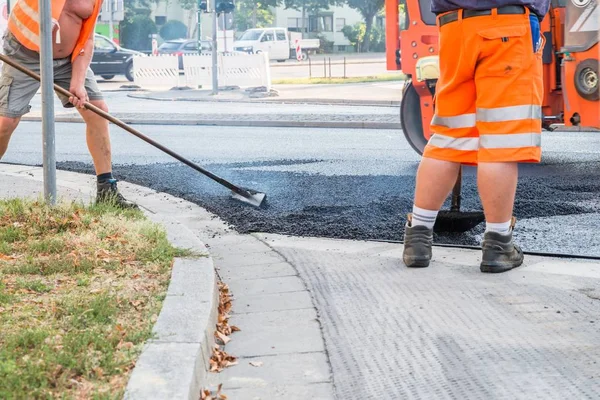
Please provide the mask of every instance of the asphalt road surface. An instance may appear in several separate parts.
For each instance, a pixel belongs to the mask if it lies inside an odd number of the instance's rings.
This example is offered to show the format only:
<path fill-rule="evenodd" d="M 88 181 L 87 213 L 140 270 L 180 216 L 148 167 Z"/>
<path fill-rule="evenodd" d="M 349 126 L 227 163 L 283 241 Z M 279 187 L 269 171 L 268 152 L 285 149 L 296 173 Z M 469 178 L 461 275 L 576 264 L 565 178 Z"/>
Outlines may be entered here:
<path fill-rule="evenodd" d="M 241 232 L 259 231 L 272 233 L 357 239 L 401 240 L 406 216 L 412 205 L 414 178 L 419 158 L 409 147 L 399 131 L 374 130 L 247 128 L 170 126 L 140 126 L 140 130 L 167 146 L 233 182 L 268 194 L 268 207 L 258 210 L 231 200 L 226 189 L 147 144 L 117 128 L 113 129 L 114 170 L 118 178 L 170 193 L 200 204 L 235 226 Z M 515 213 L 518 218 L 516 237 L 526 250 L 600 256 L 600 181 L 600 133 L 543 133 L 544 158 L 542 165 L 522 165 Z M 85 144 L 84 126 L 80 124 L 56 124 L 58 168 L 91 173 L 92 168 Z M 30 122 L 21 124 L 13 139 L 3 162 L 37 165 L 41 164 L 41 124 Z M 464 177 L 463 210 L 480 210 L 473 170 L 467 170 Z M 483 229 L 482 225 L 469 233 L 438 236 L 437 242 L 478 245 Z"/>

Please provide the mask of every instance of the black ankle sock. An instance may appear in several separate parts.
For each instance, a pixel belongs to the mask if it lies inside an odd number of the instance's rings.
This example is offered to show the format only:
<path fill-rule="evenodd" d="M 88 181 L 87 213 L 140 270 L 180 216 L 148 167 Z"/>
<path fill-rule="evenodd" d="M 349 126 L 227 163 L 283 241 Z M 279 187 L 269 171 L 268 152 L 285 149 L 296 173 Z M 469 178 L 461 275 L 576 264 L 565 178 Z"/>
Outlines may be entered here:
<path fill-rule="evenodd" d="M 114 179 L 111 171 L 110 172 L 98 175 L 97 174 L 97 179 L 98 183 L 104 183 L 110 180 L 110 179 Z"/>

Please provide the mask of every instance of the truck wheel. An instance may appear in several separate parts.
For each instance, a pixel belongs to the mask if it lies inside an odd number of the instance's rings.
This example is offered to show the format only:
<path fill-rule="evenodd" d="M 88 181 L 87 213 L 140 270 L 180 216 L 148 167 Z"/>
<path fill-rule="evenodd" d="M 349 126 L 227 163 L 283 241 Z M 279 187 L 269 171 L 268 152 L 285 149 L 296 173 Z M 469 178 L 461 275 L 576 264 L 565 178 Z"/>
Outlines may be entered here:
<path fill-rule="evenodd" d="M 307 52 L 305 51 L 301 51 L 301 61 L 305 61 L 308 60 L 309 56 Z"/>
<path fill-rule="evenodd" d="M 586 59 L 577 65 L 574 78 L 576 90 L 580 96 L 589 101 L 596 101 L 600 99 L 600 88 L 598 84 L 598 71 L 599 61 L 594 59 Z"/>
<path fill-rule="evenodd" d="M 114 78 L 116 76 L 114 75 L 101 75 L 101 77 L 105 80 L 110 80 Z"/>
<path fill-rule="evenodd" d="M 424 133 L 422 119 L 420 97 L 411 83 L 409 83 L 403 91 L 403 95 L 400 108 L 400 114 L 402 130 L 406 139 L 412 148 L 421 156 L 427 143 Z"/>

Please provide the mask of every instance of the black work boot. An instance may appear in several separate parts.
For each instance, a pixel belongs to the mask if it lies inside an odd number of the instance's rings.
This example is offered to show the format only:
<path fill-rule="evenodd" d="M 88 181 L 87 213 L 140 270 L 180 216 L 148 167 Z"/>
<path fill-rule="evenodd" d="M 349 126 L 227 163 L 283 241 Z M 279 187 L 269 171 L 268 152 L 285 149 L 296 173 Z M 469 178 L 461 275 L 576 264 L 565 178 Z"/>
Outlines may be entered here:
<path fill-rule="evenodd" d="M 513 217 L 509 234 L 503 235 L 497 232 L 485 232 L 482 246 L 482 261 L 480 267 L 481 272 L 490 273 L 498 273 L 507 271 L 522 265 L 524 258 L 523 252 L 518 245 L 514 244 L 513 239 L 513 229 L 517 219 Z"/>
<path fill-rule="evenodd" d="M 412 214 L 408 214 L 407 223 L 405 228 L 403 260 L 406 266 L 412 268 L 421 268 L 428 267 L 432 256 L 433 234 L 433 229 L 429 229 L 424 226 L 418 226 L 412 227 Z"/>
<path fill-rule="evenodd" d="M 104 182 L 98 182 L 97 187 L 97 195 L 96 202 L 97 204 L 102 203 L 110 204 L 120 208 L 127 209 L 137 209 L 139 208 L 136 204 L 125 199 L 118 190 L 117 185 L 117 179 L 110 179 Z"/>

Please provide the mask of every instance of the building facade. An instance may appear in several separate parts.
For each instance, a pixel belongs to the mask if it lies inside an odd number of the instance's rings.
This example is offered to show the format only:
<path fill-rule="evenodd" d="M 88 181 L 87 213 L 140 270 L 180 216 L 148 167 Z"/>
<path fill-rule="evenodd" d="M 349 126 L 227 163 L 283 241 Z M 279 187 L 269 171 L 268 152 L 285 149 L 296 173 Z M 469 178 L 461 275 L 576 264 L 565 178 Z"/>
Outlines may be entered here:
<path fill-rule="evenodd" d="M 326 40 L 333 43 L 333 51 L 340 52 L 353 51 L 353 47 L 342 32 L 342 28 L 347 25 L 353 25 L 363 21 L 361 14 L 357 11 L 347 6 L 333 6 L 326 10 L 319 11 L 317 15 L 306 13 L 303 26 L 302 10 L 286 9 L 283 7 L 279 7 L 274 10 L 275 18 L 274 25 L 278 27 L 284 27 L 291 31 L 301 32 L 303 27 L 307 33 L 308 38 L 315 38 L 320 36 Z"/>

